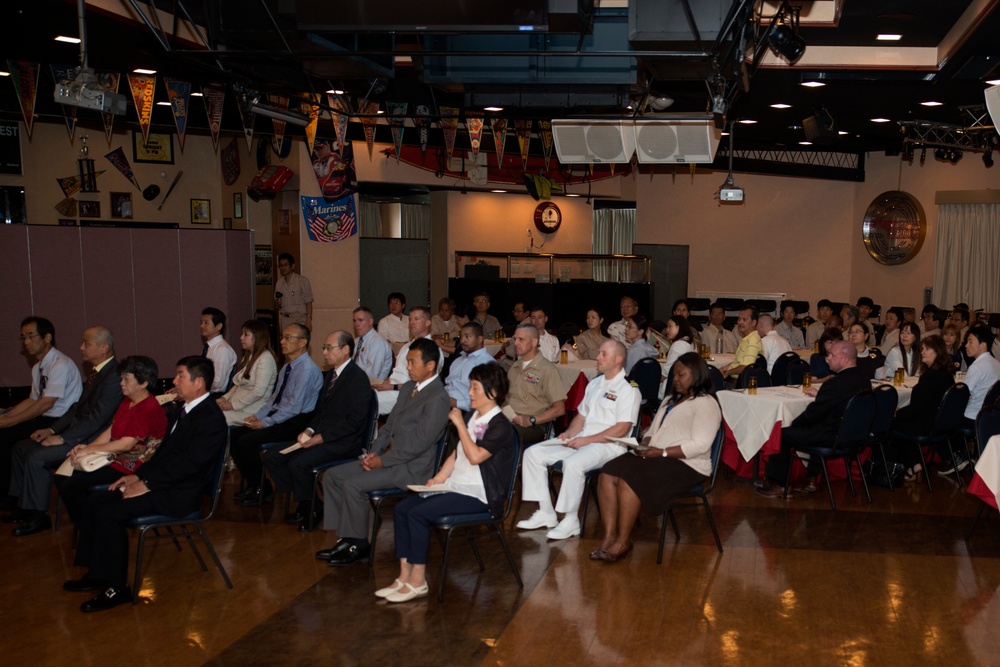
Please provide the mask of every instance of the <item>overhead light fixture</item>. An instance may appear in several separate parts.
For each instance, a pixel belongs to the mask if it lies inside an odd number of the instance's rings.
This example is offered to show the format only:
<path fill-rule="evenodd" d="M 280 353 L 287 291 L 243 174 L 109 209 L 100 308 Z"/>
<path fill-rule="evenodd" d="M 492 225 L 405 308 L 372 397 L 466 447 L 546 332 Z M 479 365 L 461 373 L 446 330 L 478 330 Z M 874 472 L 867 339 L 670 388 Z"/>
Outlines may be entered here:
<path fill-rule="evenodd" d="M 952 164 L 956 164 L 964 155 L 962 151 L 954 148 L 939 148 L 934 151 L 934 159 L 951 162 Z"/>
<path fill-rule="evenodd" d="M 331 89 L 326 91 L 326 93 L 330 94 L 339 95 L 343 95 L 345 91 L 338 89 Z"/>
<path fill-rule="evenodd" d="M 394 63 L 398 65 L 405 65 L 412 64 L 412 57 L 405 55 L 394 55 Z"/>
<path fill-rule="evenodd" d="M 655 111 L 663 111 L 674 105 L 674 98 L 667 96 L 656 96 L 649 99 L 649 106 Z"/>
<path fill-rule="evenodd" d="M 566 197 L 570 197 L 577 198 L 581 196 L 580 194 L 574 193 L 566 193 L 565 195 Z"/>
<path fill-rule="evenodd" d="M 493 112 L 498 112 L 503 110 L 503 107 L 495 106 L 487 106 L 489 107 L 484 107 L 484 111 Z"/>
<path fill-rule="evenodd" d="M 877 118 L 871 118 L 870 121 L 874 123 L 885 123 L 890 122 L 890 119 L 879 117 L 875 117 Z"/>
<path fill-rule="evenodd" d="M 500 189 L 493 189 L 489 192 L 494 193 L 506 193 L 507 191 L 508 190 Z"/>
<path fill-rule="evenodd" d="M 190 95 L 192 97 L 203 97 L 203 95 L 201 92 L 193 91 L 195 92 L 191 92 Z"/>
<path fill-rule="evenodd" d="M 783 2 L 778 14 L 774 17 L 770 33 L 767 38 L 769 47 L 778 55 L 784 58 L 791 64 L 797 61 L 804 53 L 806 49 L 806 43 L 798 33 L 798 17 L 799 7 L 794 7 Z"/>
<path fill-rule="evenodd" d="M 169 106 L 171 105 L 169 101 L 160 101 L 155 103 L 158 106 Z"/>
<path fill-rule="evenodd" d="M 309 125 L 311 119 L 301 114 L 260 103 L 257 99 L 253 99 L 249 105 L 249 110 L 253 113 L 301 127 L 305 127 Z"/>
<path fill-rule="evenodd" d="M 153 75 L 157 73 L 157 70 L 138 68 L 133 70 L 133 73 L 145 75 Z"/>
<path fill-rule="evenodd" d="M 125 96 L 108 90 L 99 84 L 94 70 L 87 67 L 82 67 L 78 71 L 74 79 L 65 83 L 56 83 L 53 94 L 54 101 L 63 105 L 79 107 L 119 115 L 125 115 L 127 106 Z"/>
<path fill-rule="evenodd" d="M 742 119 L 738 121 L 741 124 L 755 124 L 759 121 L 752 119 Z"/>
<path fill-rule="evenodd" d="M 375 112 L 378 114 L 384 114 L 385 112 L 385 110 L 383 109 L 379 109 Z"/>
<path fill-rule="evenodd" d="M 6 71 L 0 71 L 0 77 L 8 77 L 10 76 L 10 72 Z"/>
<path fill-rule="evenodd" d="M 923 147 L 921 151 L 920 158 L 920 164 L 923 166 L 926 160 L 927 151 L 926 147 Z"/>
<path fill-rule="evenodd" d="M 902 36 L 901 34 L 877 34 L 877 41 L 897 41 L 901 40 Z"/>
<path fill-rule="evenodd" d="M 839 135 L 843 136 L 848 134 L 848 132 L 846 131 L 841 131 L 843 130 L 839 131 L 838 130 L 838 135 Z"/>
<path fill-rule="evenodd" d="M 54 38 L 54 41 L 73 44 L 77 44 L 81 43 L 81 39 L 77 37 L 73 37 L 60 35 Z"/>
<path fill-rule="evenodd" d="M 770 107 L 776 109 L 787 109 L 791 108 L 791 105 L 784 103 L 774 103 L 776 104 L 771 104 Z"/>
<path fill-rule="evenodd" d="M 908 141 L 904 141 L 902 147 L 901 156 L 903 160 L 909 163 L 912 163 L 914 156 L 915 151 L 915 147 L 912 143 Z"/>
<path fill-rule="evenodd" d="M 1000 85 L 1000 79 L 995 79 L 991 80 L 987 80 L 985 83 L 992 86 Z"/>
<path fill-rule="evenodd" d="M 826 85 L 826 83 L 818 81 L 805 81 L 800 84 L 805 87 L 814 88 L 822 87 Z"/>
<path fill-rule="evenodd" d="M 943 104 L 942 102 L 936 101 L 927 101 L 919 103 L 923 106 L 928 107 L 933 107 L 942 106 Z"/>
<path fill-rule="evenodd" d="M 799 141 L 798 144 L 801 145 L 805 146 L 809 146 L 813 145 L 813 142 L 809 141 Z"/>

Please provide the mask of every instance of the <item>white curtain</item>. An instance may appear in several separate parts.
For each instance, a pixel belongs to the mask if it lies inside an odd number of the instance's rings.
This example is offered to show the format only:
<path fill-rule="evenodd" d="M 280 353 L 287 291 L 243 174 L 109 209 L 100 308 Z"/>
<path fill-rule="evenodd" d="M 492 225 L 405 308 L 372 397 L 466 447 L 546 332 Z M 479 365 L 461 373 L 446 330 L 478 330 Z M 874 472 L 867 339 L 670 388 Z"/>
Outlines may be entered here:
<path fill-rule="evenodd" d="M 935 304 L 944 305 L 962 302 L 968 303 L 973 309 L 983 308 L 990 312 L 1000 312 L 1000 204 L 948 204 L 939 206 L 938 224 L 933 291 Z"/>
<path fill-rule="evenodd" d="M 592 245 L 594 254 L 631 254 L 636 234 L 636 209 L 599 209 L 594 211 Z M 623 282 L 632 281 L 631 266 L 623 262 L 595 261 L 594 266 L 594 279 L 598 281 L 615 282 Z"/>
<path fill-rule="evenodd" d="M 381 209 L 380 204 L 372 202 L 360 201 L 358 205 L 359 230 L 361 237 L 372 238 L 379 238 L 382 236 L 381 229 Z"/>
<path fill-rule="evenodd" d="M 431 227 L 431 215 L 430 206 L 422 204 L 404 204 L 401 205 L 401 226 L 402 238 L 415 239 L 429 239 Z"/>

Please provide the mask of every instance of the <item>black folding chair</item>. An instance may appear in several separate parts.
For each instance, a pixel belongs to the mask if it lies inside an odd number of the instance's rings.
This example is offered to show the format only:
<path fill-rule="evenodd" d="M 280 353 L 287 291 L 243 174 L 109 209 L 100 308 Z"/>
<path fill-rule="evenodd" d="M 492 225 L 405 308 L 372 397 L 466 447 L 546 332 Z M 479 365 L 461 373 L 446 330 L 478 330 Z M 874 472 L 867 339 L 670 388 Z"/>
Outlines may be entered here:
<path fill-rule="evenodd" d="M 804 382 L 804 374 L 810 372 L 810 365 L 800 358 L 796 361 L 793 361 L 789 363 L 786 373 L 786 385 L 800 385 Z"/>
<path fill-rule="evenodd" d="M 651 357 L 647 357 L 638 361 L 633 367 L 629 376 L 638 386 L 642 399 L 642 408 L 648 415 L 654 415 L 659 406 L 658 394 L 662 370 L 658 360 Z"/>
<path fill-rule="evenodd" d="M 791 364 L 802 361 L 798 354 L 793 351 L 788 351 L 780 356 L 775 362 L 771 372 L 771 386 L 777 386 L 784 385 L 788 383 L 787 379 L 788 369 Z"/>
<path fill-rule="evenodd" d="M 943 442 L 948 444 L 956 477 L 961 486 L 962 482 L 951 440 L 959 432 L 970 393 L 966 385 L 959 383 L 949 388 L 943 396 L 932 428 L 929 433 L 916 435 L 893 430 L 890 434 L 892 438 L 912 443 L 917 447 L 928 488 L 932 493 L 931 472 L 923 453 L 923 447 Z"/>
<path fill-rule="evenodd" d="M 874 388 L 875 410 L 870 431 L 870 443 L 874 452 L 874 446 L 877 446 L 880 452 L 890 491 L 893 489 L 891 476 L 885 450 L 885 446 L 888 441 L 892 423 L 898 404 L 898 392 L 892 385 L 882 384 Z"/>
<path fill-rule="evenodd" d="M 725 382 L 720 370 L 716 367 L 712 365 L 709 365 L 709 370 L 713 385 L 716 392 L 723 391 L 725 388 Z"/>
<path fill-rule="evenodd" d="M 757 387 L 767 387 L 771 386 L 771 380 L 766 368 L 760 368 L 755 366 L 746 368 L 740 375 L 738 382 L 739 388 L 746 389 L 749 385 L 750 378 L 756 378 L 757 382 Z"/>

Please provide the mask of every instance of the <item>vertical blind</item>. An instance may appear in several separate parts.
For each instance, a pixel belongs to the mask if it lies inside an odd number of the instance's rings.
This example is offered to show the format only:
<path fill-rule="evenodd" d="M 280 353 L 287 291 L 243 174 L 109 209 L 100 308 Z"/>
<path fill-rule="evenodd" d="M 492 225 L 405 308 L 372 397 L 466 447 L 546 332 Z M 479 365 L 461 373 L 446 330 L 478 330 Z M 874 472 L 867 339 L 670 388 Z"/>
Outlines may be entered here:
<path fill-rule="evenodd" d="M 595 209 L 593 216 L 593 230 L 592 245 L 594 254 L 631 254 L 636 234 L 636 209 L 609 209 Z M 594 266 L 594 279 L 598 281 L 617 282 L 632 281 L 631 265 L 621 262 L 595 261 Z"/>

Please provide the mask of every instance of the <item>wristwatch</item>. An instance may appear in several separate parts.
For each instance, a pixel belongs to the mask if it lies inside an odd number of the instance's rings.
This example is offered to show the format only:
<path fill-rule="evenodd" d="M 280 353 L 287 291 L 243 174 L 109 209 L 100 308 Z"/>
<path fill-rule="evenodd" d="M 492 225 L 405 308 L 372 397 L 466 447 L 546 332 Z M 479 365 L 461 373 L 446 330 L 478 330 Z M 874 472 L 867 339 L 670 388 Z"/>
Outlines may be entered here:
<path fill-rule="evenodd" d="M 530 418 L 529 416 L 529 421 L 532 426 L 536 425 L 536 418 L 535 416 L 531 416 Z"/>

